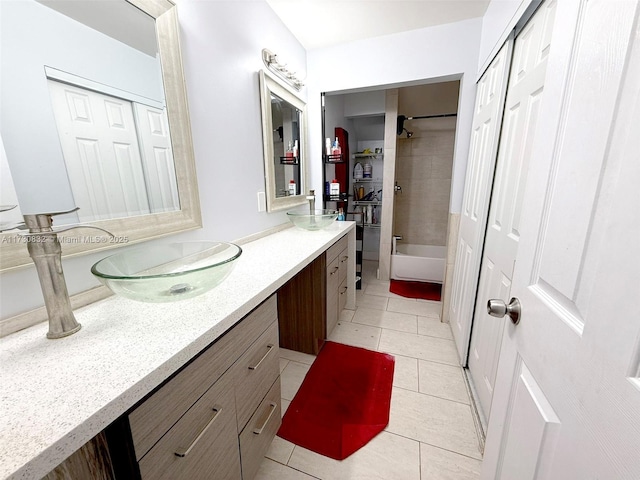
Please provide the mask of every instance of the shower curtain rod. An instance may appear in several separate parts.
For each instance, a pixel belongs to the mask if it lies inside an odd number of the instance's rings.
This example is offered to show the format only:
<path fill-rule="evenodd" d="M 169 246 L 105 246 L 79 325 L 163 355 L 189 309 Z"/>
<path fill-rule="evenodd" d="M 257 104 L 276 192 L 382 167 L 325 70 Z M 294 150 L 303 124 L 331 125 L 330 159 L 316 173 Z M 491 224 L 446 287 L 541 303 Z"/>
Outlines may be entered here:
<path fill-rule="evenodd" d="M 440 118 L 453 117 L 457 116 L 457 113 L 449 113 L 449 114 L 429 115 L 421 116 L 405 117 L 405 120 L 421 119 Z"/>

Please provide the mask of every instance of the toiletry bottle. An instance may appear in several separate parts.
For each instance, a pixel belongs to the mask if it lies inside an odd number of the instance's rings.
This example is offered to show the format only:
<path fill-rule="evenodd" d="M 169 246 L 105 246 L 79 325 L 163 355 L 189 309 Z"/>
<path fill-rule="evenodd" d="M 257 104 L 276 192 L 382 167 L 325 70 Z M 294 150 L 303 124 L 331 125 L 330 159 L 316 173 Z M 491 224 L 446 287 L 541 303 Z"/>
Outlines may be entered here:
<path fill-rule="evenodd" d="M 357 162 L 354 167 L 354 179 L 359 180 L 363 178 L 363 167 L 361 163 L 359 162 Z"/>
<path fill-rule="evenodd" d="M 325 188 L 324 192 L 326 196 L 329 196 L 330 194 L 330 182 L 326 181 L 328 182 L 325 182 Z"/>
<path fill-rule="evenodd" d="M 339 211 L 337 219 L 339 221 L 344 221 L 345 219 L 343 208 L 339 208 Z"/>
<path fill-rule="evenodd" d="M 333 196 L 338 196 L 340 193 L 340 185 L 337 179 L 333 179 L 330 185 L 330 195 Z"/>
<path fill-rule="evenodd" d="M 371 205 L 367 205 L 366 210 L 365 219 L 365 223 L 370 224 L 372 224 L 373 223 L 372 218 L 373 214 L 372 216 L 373 211 Z"/>
<path fill-rule="evenodd" d="M 299 154 L 299 151 L 298 140 L 295 140 L 293 148 L 293 157 L 297 159 Z"/>
<path fill-rule="evenodd" d="M 294 196 L 297 194 L 296 189 L 296 184 L 294 180 L 292 180 L 294 179 L 290 180 L 288 187 L 289 195 Z"/>
<path fill-rule="evenodd" d="M 371 218 L 372 224 L 377 224 L 378 222 L 378 218 L 377 213 L 376 206 L 373 206 L 372 213 L 372 220 Z"/>
<path fill-rule="evenodd" d="M 372 178 L 372 166 L 370 163 L 366 162 L 364 165 L 363 170 L 363 178 Z"/>
<path fill-rule="evenodd" d="M 287 159 L 291 160 L 294 156 L 291 141 L 288 142 L 288 147 L 285 155 Z"/>
<path fill-rule="evenodd" d="M 331 155 L 331 148 L 332 150 L 331 142 L 330 138 L 326 138 L 325 142 L 325 146 L 326 154 L 327 156 Z"/>

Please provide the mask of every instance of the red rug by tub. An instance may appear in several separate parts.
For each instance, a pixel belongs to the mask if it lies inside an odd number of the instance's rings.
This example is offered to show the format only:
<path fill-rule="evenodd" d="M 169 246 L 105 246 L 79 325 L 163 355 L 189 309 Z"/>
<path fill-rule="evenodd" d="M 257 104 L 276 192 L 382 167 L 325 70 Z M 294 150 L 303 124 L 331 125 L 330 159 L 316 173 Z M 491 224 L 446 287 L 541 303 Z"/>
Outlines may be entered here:
<path fill-rule="evenodd" d="M 423 299 L 427 300 L 440 301 L 442 285 L 437 283 L 410 281 L 392 280 L 390 282 L 390 292 L 399 295 L 410 298 Z"/>
<path fill-rule="evenodd" d="M 392 383 L 395 360 L 393 356 L 333 342 L 325 342 L 321 350 L 285 414 L 277 435 L 300 446 L 334 459 L 341 460 L 347 457 L 366 444 L 388 425 Z"/>

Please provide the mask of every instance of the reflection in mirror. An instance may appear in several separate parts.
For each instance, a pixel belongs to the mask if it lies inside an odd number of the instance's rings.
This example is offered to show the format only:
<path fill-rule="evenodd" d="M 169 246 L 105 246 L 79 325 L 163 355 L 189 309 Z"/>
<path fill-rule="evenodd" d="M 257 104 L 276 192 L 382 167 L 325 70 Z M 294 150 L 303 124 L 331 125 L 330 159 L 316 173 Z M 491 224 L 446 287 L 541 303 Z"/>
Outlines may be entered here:
<path fill-rule="evenodd" d="M 91 222 L 135 242 L 200 227 L 201 223 L 193 151 L 179 44 L 176 6 L 168 0 L 117 0 L 84 2 L 60 0 L 3 2 L 0 30 L 3 63 L 0 131 L 20 210 L 24 214 L 66 211 L 81 207 L 77 214 L 56 218 L 56 224 Z M 31 263 L 24 245 L 15 245 L 10 241 L 3 241 L 0 270 Z M 110 245 L 79 243 L 65 246 L 62 253 L 70 255 L 106 248 Z"/>
<path fill-rule="evenodd" d="M 277 198 L 300 194 L 300 164 L 299 160 L 300 128 L 302 111 L 271 92 L 271 109 L 272 115 L 274 155 L 273 159 L 275 178 L 275 193 Z"/>
<path fill-rule="evenodd" d="M 304 102 L 273 78 L 261 70 L 260 75 L 262 117 L 267 208 L 270 212 L 288 208 L 305 203 L 306 175 L 306 106 Z"/>

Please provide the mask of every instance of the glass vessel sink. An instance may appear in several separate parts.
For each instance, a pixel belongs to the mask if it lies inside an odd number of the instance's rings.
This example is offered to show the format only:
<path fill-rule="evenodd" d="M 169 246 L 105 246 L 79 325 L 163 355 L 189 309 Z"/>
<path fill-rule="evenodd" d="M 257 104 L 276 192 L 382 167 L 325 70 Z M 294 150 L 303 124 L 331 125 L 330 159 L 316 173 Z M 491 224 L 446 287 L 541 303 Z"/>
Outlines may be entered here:
<path fill-rule="evenodd" d="M 165 245 L 137 247 L 105 258 L 93 265 L 91 271 L 99 280 L 116 294 L 134 300 L 146 302 L 168 302 L 195 297 L 217 286 L 230 274 L 242 252 L 241 248 L 235 244 L 219 242 L 202 241 L 196 242 L 173 243 Z"/>
<path fill-rule="evenodd" d="M 328 226 L 334 222 L 338 215 L 338 212 L 334 210 L 314 210 L 312 215 L 309 209 L 299 210 L 286 212 L 290 221 L 296 226 L 308 230 L 319 230 Z"/>

